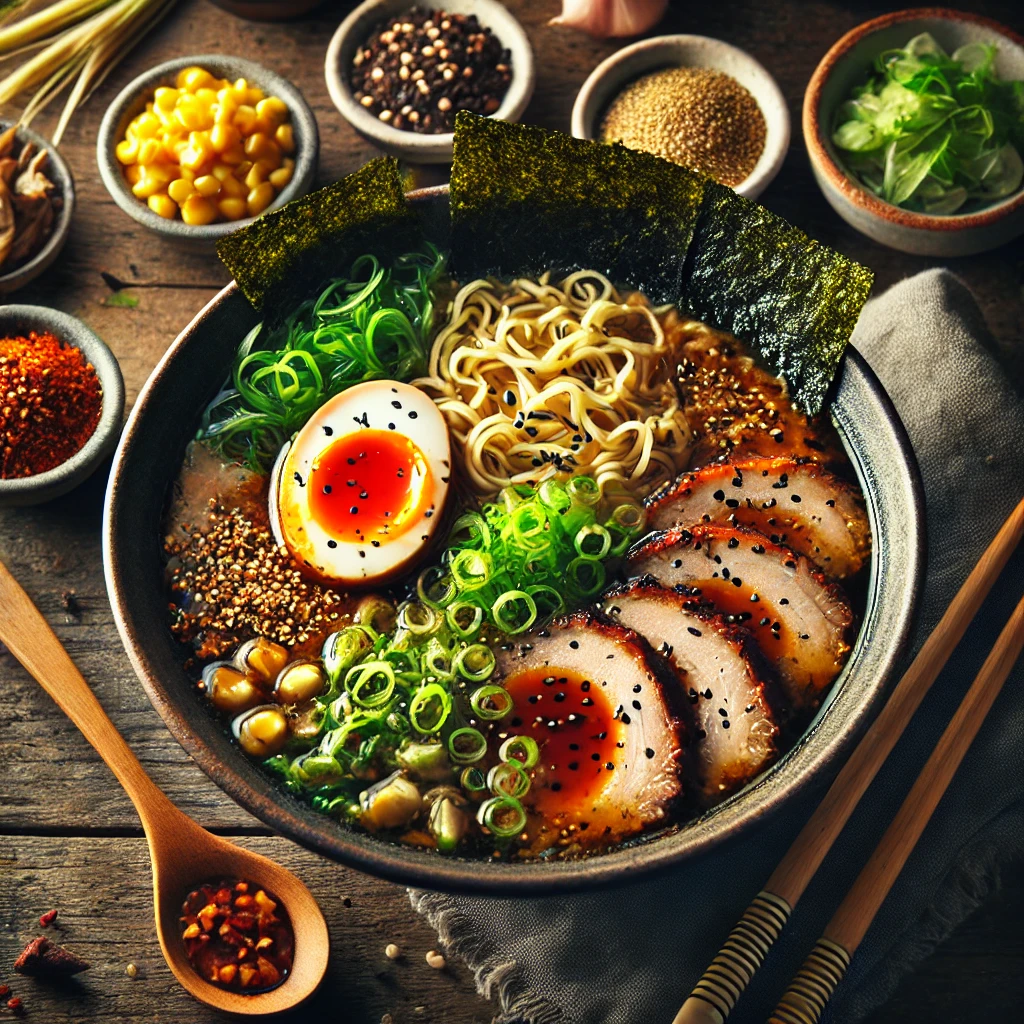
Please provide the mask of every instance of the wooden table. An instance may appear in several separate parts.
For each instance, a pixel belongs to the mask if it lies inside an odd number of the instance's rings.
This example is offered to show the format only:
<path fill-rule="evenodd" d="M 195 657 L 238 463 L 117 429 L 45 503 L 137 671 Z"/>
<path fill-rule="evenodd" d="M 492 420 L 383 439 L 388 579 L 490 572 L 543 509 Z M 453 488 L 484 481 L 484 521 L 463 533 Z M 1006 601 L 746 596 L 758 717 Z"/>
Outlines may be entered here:
<path fill-rule="evenodd" d="M 95 754 L 9 654 L 0 654 L 0 688 L 4 696 L 0 743 L 0 982 L 14 980 L 33 1021 L 208 1022 L 219 1018 L 191 1001 L 170 978 L 152 933 L 147 855 L 134 810 Z M 123 653 L 107 601 L 101 567 L 100 530 L 105 470 L 70 496 L 37 509 L 0 511 L 0 554 L 42 609 L 154 779 L 178 805 L 204 825 L 263 851 L 301 873 L 322 904 L 332 928 L 333 958 L 330 978 L 312 1006 L 312 1020 L 484 1022 L 493 1014 L 462 968 L 434 971 L 423 962 L 435 936 L 411 911 L 403 889 L 341 868 L 276 837 L 226 797 L 190 762 L 150 706 Z M 97 178 L 94 150 L 98 121 L 115 92 L 143 69 L 173 56 L 214 51 L 243 54 L 282 72 L 304 91 L 318 117 L 322 142 L 320 181 L 326 183 L 357 168 L 376 152 L 340 118 L 328 99 L 321 65 L 339 12 L 289 25 L 264 26 L 235 19 L 202 0 L 185 0 L 161 28 L 134 51 L 75 119 L 61 147 L 75 173 L 80 199 L 72 236 L 58 265 L 16 300 L 56 306 L 83 318 L 108 342 L 122 363 L 130 405 L 157 360 L 181 328 L 229 277 L 213 256 L 183 252 L 146 232 L 116 208 Z M 775 74 L 790 104 L 796 135 L 784 169 L 761 200 L 810 233 L 876 269 L 878 289 L 937 262 L 883 249 L 857 234 L 832 214 L 813 182 L 798 130 L 802 90 L 816 62 L 838 35 L 884 7 L 778 0 L 766 3 L 678 4 L 660 28 L 721 37 L 750 51 Z M 948 1022 L 1014 1019 L 1024 1001 L 1023 864 L 1007 871 L 1007 885 L 904 983 L 890 1005 L 871 1018 L 874 1024 L 942 1019 Z M 573 97 L 591 68 L 620 45 L 545 25 L 558 6 L 554 0 L 508 0 L 531 35 L 537 58 L 538 88 L 524 120 L 566 131 Z M 1019 380 L 1024 376 L 1022 277 L 1024 247 L 1019 243 L 980 257 L 948 262 L 976 290 L 1007 366 Z M 58 938 L 94 964 L 79 982 L 51 990 L 9 974 L 9 965 L 25 941 L 39 933 L 36 918 L 51 907 L 60 909 Z M 1020 28 L 1018 4 L 975 1 L 971 6 Z M 105 273 L 125 282 L 138 307 L 110 305 L 111 288 Z M 395 963 L 384 958 L 384 946 L 394 940 L 405 952 Z"/>

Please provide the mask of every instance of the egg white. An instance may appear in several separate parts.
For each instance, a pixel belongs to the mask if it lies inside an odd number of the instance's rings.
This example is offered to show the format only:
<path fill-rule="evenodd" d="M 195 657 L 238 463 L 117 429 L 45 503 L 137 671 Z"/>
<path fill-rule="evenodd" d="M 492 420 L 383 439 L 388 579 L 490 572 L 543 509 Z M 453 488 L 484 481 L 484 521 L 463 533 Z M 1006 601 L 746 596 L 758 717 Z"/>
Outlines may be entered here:
<path fill-rule="evenodd" d="M 404 383 L 386 380 L 360 383 L 329 400 L 306 423 L 279 455 L 270 484 L 270 519 L 277 542 L 284 545 L 304 572 L 330 584 L 354 585 L 384 582 L 404 572 L 428 548 L 440 521 L 448 493 L 451 471 L 449 435 L 446 423 L 432 400 L 423 391 Z M 373 538 L 381 542 L 375 548 L 368 539 L 350 542 L 333 535 L 312 517 L 308 484 L 315 460 L 333 443 L 364 430 L 392 431 L 412 441 L 422 454 L 431 474 L 426 486 L 432 488 L 416 521 L 397 536 Z"/>

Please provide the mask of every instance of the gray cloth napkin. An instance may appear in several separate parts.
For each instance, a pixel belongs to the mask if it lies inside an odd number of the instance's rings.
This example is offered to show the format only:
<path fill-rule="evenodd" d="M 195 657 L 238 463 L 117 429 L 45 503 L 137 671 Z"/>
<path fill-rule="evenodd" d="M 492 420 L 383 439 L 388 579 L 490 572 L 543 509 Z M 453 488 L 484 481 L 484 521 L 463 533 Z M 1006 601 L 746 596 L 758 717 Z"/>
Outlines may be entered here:
<path fill-rule="evenodd" d="M 640 1021 L 667 1024 L 806 819 L 819 793 L 788 806 L 764 826 L 710 857 L 654 880 L 582 896 L 516 901 L 411 891 L 412 904 L 432 922 L 447 948 L 472 968 L 481 994 L 498 997 L 500 1024 L 623 1024 Z M 882 381 L 905 423 L 920 462 L 927 504 L 928 569 L 911 647 L 915 652 L 1024 490 L 1024 407 L 987 349 L 993 345 L 975 300 L 964 284 L 947 271 L 934 269 L 902 282 L 867 304 L 853 339 Z M 858 1021 L 890 995 L 900 977 L 964 919 L 996 882 L 999 864 L 1024 850 L 1024 668 L 1016 667 L 910 860 L 865 938 L 827 1013 L 835 1024 Z M 1024 555 L 1019 551 L 793 914 L 785 934 L 732 1015 L 736 1024 L 762 1024 L 880 837 L 1020 596 Z"/>

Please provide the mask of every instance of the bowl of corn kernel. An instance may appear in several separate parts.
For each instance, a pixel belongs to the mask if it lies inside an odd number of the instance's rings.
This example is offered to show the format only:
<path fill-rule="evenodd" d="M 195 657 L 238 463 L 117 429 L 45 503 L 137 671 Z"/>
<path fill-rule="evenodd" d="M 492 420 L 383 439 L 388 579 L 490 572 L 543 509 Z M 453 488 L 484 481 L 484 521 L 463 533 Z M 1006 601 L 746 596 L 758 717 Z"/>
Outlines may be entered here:
<path fill-rule="evenodd" d="M 316 175 L 319 141 L 315 117 L 298 89 L 282 77 L 251 61 L 212 54 L 180 58 L 158 65 L 128 84 L 105 112 L 98 136 L 97 158 L 102 179 L 118 206 L 140 223 L 170 238 L 214 242 L 269 209 L 276 208 L 309 191 Z"/>

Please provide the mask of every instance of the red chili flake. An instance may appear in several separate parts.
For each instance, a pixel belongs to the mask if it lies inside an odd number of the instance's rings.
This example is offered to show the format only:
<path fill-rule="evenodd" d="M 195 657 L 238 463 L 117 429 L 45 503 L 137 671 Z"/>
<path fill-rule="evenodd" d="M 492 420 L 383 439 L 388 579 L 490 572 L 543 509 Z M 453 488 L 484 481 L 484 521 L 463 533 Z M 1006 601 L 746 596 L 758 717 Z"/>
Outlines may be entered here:
<path fill-rule="evenodd" d="M 10 989 L 8 985 L 4 984 L 0 984 L 0 997 L 3 997 L 9 995 Z"/>
<path fill-rule="evenodd" d="M 79 349 L 65 343 L 49 332 L 38 334 L 32 332 L 26 337 L 0 338 L 0 478 L 17 478 L 35 475 L 56 468 L 77 453 L 94 433 L 99 423 L 102 406 L 102 390 L 94 367 L 86 361 Z"/>
<path fill-rule="evenodd" d="M 9 999 L 6 1004 L 9 1010 L 18 1011 L 22 1006 L 22 999 L 16 996 Z"/>
<path fill-rule="evenodd" d="M 58 912 L 55 908 L 46 912 L 40 916 L 39 921 L 41 927 L 47 927 L 57 919 Z"/>

